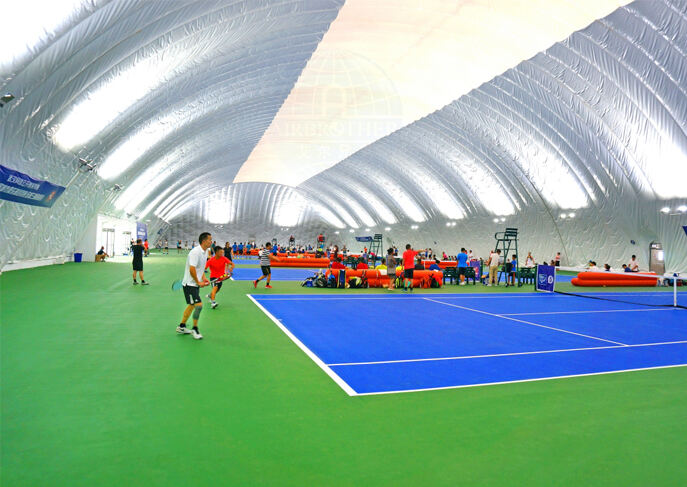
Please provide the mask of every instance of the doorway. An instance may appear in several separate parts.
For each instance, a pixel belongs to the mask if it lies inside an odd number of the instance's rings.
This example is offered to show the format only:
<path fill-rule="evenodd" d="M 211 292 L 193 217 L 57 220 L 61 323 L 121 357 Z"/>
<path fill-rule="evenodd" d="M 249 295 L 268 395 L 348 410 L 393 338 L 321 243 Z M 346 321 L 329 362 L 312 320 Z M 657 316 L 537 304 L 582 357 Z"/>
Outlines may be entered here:
<path fill-rule="evenodd" d="M 661 275 L 665 273 L 664 252 L 662 248 L 662 244 L 658 242 L 652 242 L 650 245 L 650 256 L 649 267 L 650 271 Z"/>
<path fill-rule="evenodd" d="M 115 234 L 115 230 L 112 228 L 103 228 L 102 231 L 101 240 L 102 244 L 105 248 L 106 253 L 110 256 L 114 256 Z"/>

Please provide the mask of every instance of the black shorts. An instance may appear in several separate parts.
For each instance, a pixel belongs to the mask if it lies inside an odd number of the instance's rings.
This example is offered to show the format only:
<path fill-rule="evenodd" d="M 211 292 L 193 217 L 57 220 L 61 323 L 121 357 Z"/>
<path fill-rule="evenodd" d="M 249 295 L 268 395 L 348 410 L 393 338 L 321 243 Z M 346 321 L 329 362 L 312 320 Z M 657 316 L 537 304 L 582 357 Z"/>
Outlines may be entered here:
<path fill-rule="evenodd" d="M 142 261 L 134 260 L 132 264 L 133 266 L 133 271 L 143 271 L 143 263 Z"/>
<path fill-rule="evenodd" d="M 217 287 L 218 291 L 221 289 L 223 283 L 221 282 L 217 282 L 212 285 L 215 287 Z"/>
<path fill-rule="evenodd" d="M 414 271 L 414 269 L 404 269 L 404 278 L 409 279 L 413 279 Z"/>
<path fill-rule="evenodd" d="M 271 267 L 269 266 L 261 266 L 261 269 L 264 276 L 267 276 L 271 274 Z"/>
<path fill-rule="evenodd" d="M 461 276 L 465 276 L 467 268 L 465 267 L 458 267 L 458 275 Z"/>
<path fill-rule="evenodd" d="M 183 286 L 183 290 L 186 303 L 189 305 L 193 305 L 202 302 L 199 292 L 199 287 L 195 286 Z"/>

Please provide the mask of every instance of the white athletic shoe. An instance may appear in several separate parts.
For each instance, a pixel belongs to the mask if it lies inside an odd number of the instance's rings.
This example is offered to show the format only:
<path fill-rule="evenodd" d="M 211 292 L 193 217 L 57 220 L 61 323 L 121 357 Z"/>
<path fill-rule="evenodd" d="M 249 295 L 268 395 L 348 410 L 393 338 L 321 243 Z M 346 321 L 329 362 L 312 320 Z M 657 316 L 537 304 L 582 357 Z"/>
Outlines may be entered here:
<path fill-rule="evenodd" d="M 182 334 L 190 334 L 193 332 L 187 327 L 185 327 L 177 326 L 176 331 L 177 333 Z"/>
<path fill-rule="evenodd" d="M 214 301 L 212 301 L 211 304 L 211 308 L 214 309 L 219 305 Z"/>
<path fill-rule="evenodd" d="M 460 285 L 463 286 L 467 284 L 465 282 L 461 282 Z"/>
<path fill-rule="evenodd" d="M 192 329 L 192 334 L 193 338 L 198 340 L 203 338 L 199 331 L 193 330 Z"/>

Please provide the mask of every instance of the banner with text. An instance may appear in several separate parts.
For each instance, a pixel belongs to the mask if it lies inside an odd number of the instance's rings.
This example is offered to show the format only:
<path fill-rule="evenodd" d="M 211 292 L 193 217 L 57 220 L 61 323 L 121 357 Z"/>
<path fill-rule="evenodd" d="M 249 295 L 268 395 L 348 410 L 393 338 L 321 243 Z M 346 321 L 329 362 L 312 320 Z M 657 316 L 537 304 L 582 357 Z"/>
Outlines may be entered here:
<path fill-rule="evenodd" d="M 142 239 L 140 240 L 145 241 L 147 238 L 147 224 L 138 222 L 136 223 L 137 229 L 137 239 Z"/>
<path fill-rule="evenodd" d="M 555 276 L 555 267 L 547 265 L 537 265 L 536 272 L 537 275 L 536 280 L 536 290 L 541 291 L 550 292 L 554 292 Z"/>
<path fill-rule="evenodd" d="M 47 181 L 38 180 L 34 179 L 27 175 L 0 165 L 0 199 L 36 206 L 51 207 L 57 199 L 64 192 L 65 187 L 53 184 Z"/>

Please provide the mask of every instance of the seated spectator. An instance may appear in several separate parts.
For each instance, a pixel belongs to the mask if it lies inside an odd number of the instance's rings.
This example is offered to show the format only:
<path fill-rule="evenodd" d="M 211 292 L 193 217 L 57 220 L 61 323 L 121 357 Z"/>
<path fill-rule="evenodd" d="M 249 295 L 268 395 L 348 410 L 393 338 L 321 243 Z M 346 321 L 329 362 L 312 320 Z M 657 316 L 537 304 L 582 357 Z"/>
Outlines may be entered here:
<path fill-rule="evenodd" d="M 97 253 L 95 257 L 95 262 L 104 262 L 106 258 L 111 257 L 105 252 L 104 247 L 101 247 L 101 248 Z"/>
<path fill-rule="evenodd" d="M 636 259 L 636 255 L 631 255 L 631 260 L 627 267 L 629 267 L 631 272 L 639 272 L 639 265 L 637 260 Z"/>
<path fill-rule="evenodd" d="M 622 264 L 623 273 L 624 272 L 632 272 L 630 268 L 625 264 Z"/>
<path fill-rule="evenodd" d="M 344 269 L 346 268 L 344 264 L 342 263 L 340 258 L 337 258 L 332 262 L 331 267 L 333 269 Z"/>
<path fill-rule="evenodd" d="M 608 264 L 604 264 L 604 271 L 609 272 L 611 271 L 611 266 Z"/>
<path fill-rule="evenodd" d="M 535 267 L 535 262 L 533 257 L 531 254 L 531 252 L 528 252 L 525 263 L 525 267 L 527 268 L 531 268 Z"/>
<path fill-rule="evenodd" d="M 416 259 L 415 263 L 414 270 L 425 270 L 424 266 L 422 263 L 421 257 L 418 256 Z"/>
<path fill-rule="evenodd" d="M 357 270 L 364 270 L 369 269 L 369 268 L 368 264 L 364 261 L 359 261 L 356 267 Z"/>
<path fill-rule="evenodd" d="M 600 270 L 597 266 L 596 262 L 594 261 L 589 261 L 588 269 L 587 270 L 591 272 L 600 272 Z"/>
<path fill-rule="evenodd" d="M 431 264 L 429 268 L 429 270 L 441 271 L 441 267 L 439 265 L 439 260 L 437 259 L 435 259 L 434 263 Z"/>

